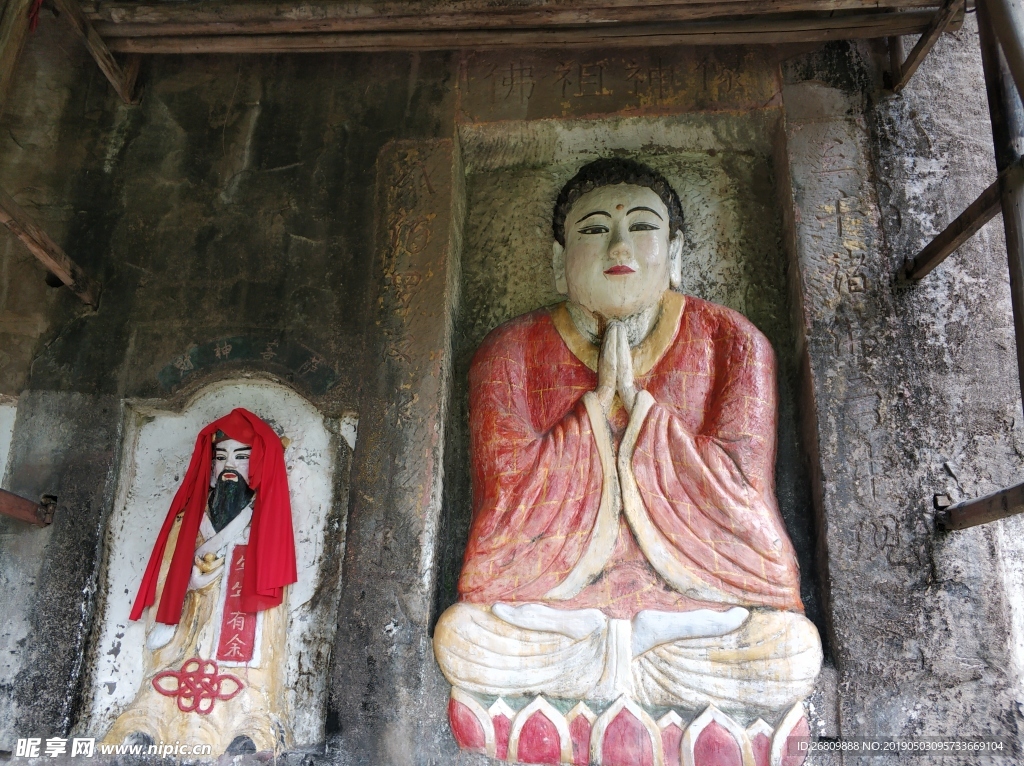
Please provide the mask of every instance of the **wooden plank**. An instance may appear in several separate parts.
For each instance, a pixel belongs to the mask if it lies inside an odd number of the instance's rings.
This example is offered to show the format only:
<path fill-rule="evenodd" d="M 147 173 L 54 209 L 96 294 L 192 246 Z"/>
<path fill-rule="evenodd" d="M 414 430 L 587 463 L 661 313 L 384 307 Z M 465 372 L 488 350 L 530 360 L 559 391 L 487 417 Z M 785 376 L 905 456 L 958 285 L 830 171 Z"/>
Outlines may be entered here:
<path fill-rule="evenodd" d="M 901 65 L 899 79 L 894 82 L 893 92 L 898 93 L 904 88 L 939 38 L 949 27 L 958 16 L 962 14 L 965 6 L 965 0 L 948 0 L 928 28 L 921 36 L 909 55 Z"/>
<path fill-rule="evenodd" d="M 29 31 L 29 13 L 33 0 L 6 0 L 0 20 L 0 110 L 6 108 L 8 92 L 14 75 L 16 64 L 22 50 Z"/>
<path fill-rule="evenodd" d="M 0 489 L 0 514 L 21 520 L 36 526 L 45 527 L 52 522 L 54 502 L 37 503 L 5 490 Z"/>
<path fill-rule="evenodd" d="M 724 17 L 720 9 L 707 9 L 706 15 L 695 17 L 693 7 L 679 4 L 663 5 L 642 4 L 631 8 L 559 9 L 513 9 L 498 11 L 468 11 L 462 14 L 440 13 L 427 17 L 414 14 L 335 16 L 319 19 L 251 19 L 242 21 L 178 22 L 156 24 L 95 22 L 96 29 L 105 38 L 158 36 L 165 37 L 288 34 L 320 34 L 362 32 L 419 32 L 441 30 L 457 31 L 612 27 L 631 24 L 696 23 L 715 22 L 754 28 L 762 18 L 768 26 L 803 22 L 806 28 L 822 28 L 831 25 L 851 25 L 868 16 L 886 18 L 876 23 L 895 23 L 895 27 L 906 26 L 907 20 L 893 18 L 902 14 L 872 12 L 855 14 L 779 14 L 771 16 Z M 921 30 L 927 26 L 916 17 L 912 29 Z M 918 10 L 912 13 L 930 13 Z"/>
<path fill-rule="evenodd" d="M 335 17 L 314 20 L 260 19 L 232 22 L 179 22 L 160 24 L 95 22 L 96 29 L 107 42 L 115 38 L 156 36 L 167 37 L 289 34 L 322 34 L 364 32 L 419 32 L 441 30 L 457 31 L 570 28 L 589 27 L 612 27 L 623 25 L 723 21 L 722 13 L 709 11 L 706 18 L 694 18 L 691 7 L 675 5 L 638 5 L 633 8 L 542 10 L 475 11 L 461 14 L 441 13 L 428 17 L 409 14 L 403 15 Z M 824 16 L 811 23 L 812 27 L 819 28 L 835 22 L 835 16 Z M 734 24 L 755 20 L 747 16 L 729 19 Z M 873 17 L 893 14 L 872 13 Z"/>
<path fill-rule="evenodd" d="M 928 274 L 994 217 L 1001 207 L 1002 185 L 1005 173 L 992 184 L 967 208 L 911 260 L 906 265 L 905 273 L 908 279 L 919 280 Z"/>
<path fill-rule="evenodd" d="M 61 13 L 72 25 L 83 39 L 87 48 L 101 70 L 120 97 L 127 104 L 136 103 L 134 92 L 138 69 L 138 61 L 126 70 L 121 66 L 96 30 L 84 15 L 78 0 L 53 0 Z"/>
<path fill-rule="evenodd" d="M 769 3 L 762 0 L 729 0 L 722 2 L 675 0 L 652 0 L 640 4 L 632 0 L 452 0 L 443 3 L 418 0 L 300 0 L 296 2 L 265 2 L 250 0 L 212 0 L 196 3 L 158 2 L 117 2 L 84 2 L 83 11 L 104 38 L 114 36 L 320 32 L 358 31 L 351 25 L 361 22 L 378 29 L 391 22 L 394 28 L 412 28 L 418 19 L 432 27 L 467 28 L 560 24 L 621 23 L 646 20 L 651 12 L 680 21 L 732 17 L 790 14 L 823 14 L 940 8 L 943 0 L 778 0 Z"/>
<path fill-rule="evenodd" d="M 416 31 L 313 34 L 212 35 L 204 36 L 161 36 L 107 39 L 112 50 L 144 54 L 201 53 L 257 53 L 474 49 L 514 48 L 536 46 L 597 47 L 604 45 L 617 46 L 772 44 L 811 42 L 891 36 L 922 33 L 934 19 L 931 11 L 910 11 L 905 13 L 873 14 L 826 18 L 801 18 L 649 24 L 595 25 L 574 28 L 453 30 L 431 29 Z"/>
<path fill-rule="evenodd" d="M 945 507 L 945 495 L 936 496 L 936 523 L 939 528 L 948 531 L 960 530 L 1010 517 L 1024 512 L 1024 483 L 985 496 Z"/>
<path fill-rule="evenodd" d="M 750 9 L 740 3 L 696 4 L 675 1 L 664 3 L 628 3 L 623 0 L 599 0 L 595 3 L 567 6 L 527 2 L 522 5 L 494 4 L 484 6 L 479 0 L 446 5 L 428 13 L 424 4 L 404 0 L 381 7 L 339 1 L 311 8 L 302 5 L 299 9 L 269 4 L 236 3 L 224 7 L 218 3 L 185 4 L 167 3 L 147 14 L 144 9 L 102 6 L 89 17 L 104 38 L 117 37 L 253 34 L 319 33 L 390 30 L 419 31 L 426 29 L 499 29 L 683 21 L 720 20 L 724 18 L 763 18 L 763 13 L 750 13 Z M 784 6 L 770 16 L 776 17 L 818 15 L 822 21 L 851 11 L 836 8 L 821 14 L 822 2 L 810 2 L 805 9 Z M 929 7 L 939 7 L 937 0 L 927 0 Z M 860 13 L 880 13 L 874 9 Z"/>
<path fill-rule="evenodd" d="M 94 307 L 98 305 L 99 288 L 74 261 L 72 261 L 47 233 L 34 223 L 28 215 L 13 199 L 6 191 L 0 188 L 0 222 L 16 235 L 42 264 L 66 285 L 84 302 Z"/>

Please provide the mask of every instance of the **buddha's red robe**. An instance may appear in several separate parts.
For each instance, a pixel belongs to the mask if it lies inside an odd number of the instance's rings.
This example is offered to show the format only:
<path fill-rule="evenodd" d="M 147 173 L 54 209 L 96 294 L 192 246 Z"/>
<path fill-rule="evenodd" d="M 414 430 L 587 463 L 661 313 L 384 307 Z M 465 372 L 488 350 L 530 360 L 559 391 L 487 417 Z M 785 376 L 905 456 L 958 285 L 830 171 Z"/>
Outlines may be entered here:
<path fill-rule="evenodd" d="M 460 600 L 480 604 L 532 602 L 565 609 L 598 608 L 611 618 L 627 619 L 644 609 L 682 611 L 704 607 L 759 606 L 801 612 L 798 565 L 774 497 L 776 406 L 774 357 L 768 340 L 743 316 L 722 306 L 668 292 L 655 331 L 632 352 L 637 386 L 645 391 L 630 417 L 617 400 L 610 418 L 594 423 L 596 409 L 583 398 L 596 388 L 598 349 L 577 331 L 563 305 L 518 317 L 493 331 L 479 348 L 470 370 L 470 417 L 474 515 L 459 586 Z"/>

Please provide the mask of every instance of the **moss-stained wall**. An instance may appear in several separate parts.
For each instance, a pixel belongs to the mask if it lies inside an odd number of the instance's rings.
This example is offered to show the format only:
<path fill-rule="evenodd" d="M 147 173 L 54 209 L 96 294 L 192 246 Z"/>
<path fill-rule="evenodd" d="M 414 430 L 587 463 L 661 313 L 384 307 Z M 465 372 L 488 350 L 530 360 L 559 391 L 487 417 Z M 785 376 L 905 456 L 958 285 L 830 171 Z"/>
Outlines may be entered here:
<path fill-rule="evenodd" d="M 28 497 L 59 495 L 54 525 L 41 531 L 0 521 L 0 751 L 18 736 L 62 736 L 77 720 L 83 648 L 89 639 L 104 533 L 120 466 L 124 399 L 160 399 L 173 408 L 208 381 L 240 375 L 273 376 L 293 386 L 325 414 L 359 413 L 336 640 L 329 668 L 326 763 L 461 763 L 444 721 L 448 690 L 429 649 L 432 620 L 452 600 L 470 514 L 466 443 L 466 371 L 483 335 L 508 318 L 556 300 L 550 273 L 550 208 L 556 191 L 582 162 L 611 152 L 639 157 L 665 172 L 680 192 L 688 219 L 686 290 L 742 311 L 768 335 L 780 361 L 778 494 L 801 560 L 808 613 L 822 626 L 832 661 L 812 701 L 815 732 L 849 736 L 1019 735 L 1023 618 L 1012 599 L 1024 578 L 1014 525 L 936 536 L 928 502 L 934 490 L 969 497 L 1014 481 L 1021 474 L 1020 419 L 999 232 L 990 228 L 931 276 L 915 289 L 896 278 L 903 260 L 992 180 L 972 21 L 941 43 L 900 98 L 881 92 L 882 48 L 842 43 L 816 50 L 684 49 L 337 55 L 149 57 L 144 61 L 142 104 L 122 106 L 74 36 L 46 10 L 23 55 L 0 125 L 0 183 L 104 287 L 98 309 L 85 308 L 67 289 L 45 285 L 43 268 L 12 237 L 0 232 L 0 404 L 18 399 L 5 486 Z"/>
<path fill-rule="evenodd" d="M 61 735 L 72 726 L 102 555 L 101 543 L 116 483 L 124 398 L 156 398 L 178 402 L 209 381 L 243 374 L 270 375 L 292 385 L 328 415 L 342 415 L 359 409 L 370 311 L 378 290 L 375 181 L 377 156 L 387 141 L 452 135 L 455 71 L 449 54 L 261 57 L 151 57 L 143 64 L 141 105 L 121 105 L 76 37 L 46 10 L 28 45 L 0 124 L 0 183 L 103 288 L 98 310 L 86 307 L 65 288 L 46 286 L 44 269 L 6 231 L 0 235 L 0 393 L 20 397 L 7 487 L 29 498 L 51 493 L 61 498 L 53 526 L 43 531 L 0 518 L 4 622 L 0 630 L 0 750 L 13 748 L 14 737 Z"/>
<path fill-rule="evenodd" d="M 143 103 L 133 108 L 119 103 L 79 44 L 50 19 L 29 47 L 0 135 L 0 181 L 104 288 L 98 311 L 83 308 L 66 290 L 42 287 L 42 271 L 11 237 L 4 237 L 0 334 L 6 360 L 0 378 L 0 393 L 18 394 L 25 387 L 153 397 L 208 372 L 205 367 L 264 367 L 323 397 L 329 382 L 343 382 L 329 395 L 338 407 L 353 407 L 368 297 L 375 289 L 370 273 L 374 226 L 372 192 L 377 151 L 391 138 L 439 136 L 451 122 L 452 76 L 447 55 L 243 57 L 152 57 L 145 62 Z M 298 371 L 313 355 L 337 373 L 332 381 Z M 53 54 L 57 44 L 70 50 L 74 67 Z"/>

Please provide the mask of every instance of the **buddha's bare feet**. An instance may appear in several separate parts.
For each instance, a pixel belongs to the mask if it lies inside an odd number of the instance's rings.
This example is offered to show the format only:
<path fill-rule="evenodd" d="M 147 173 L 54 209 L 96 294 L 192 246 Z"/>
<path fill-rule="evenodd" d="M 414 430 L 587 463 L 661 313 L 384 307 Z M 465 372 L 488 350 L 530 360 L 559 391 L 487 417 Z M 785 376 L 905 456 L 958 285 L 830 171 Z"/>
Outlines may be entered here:
<path fill-rule="evenodd" d="M 705 609 L 683 612 L 669 612 L 646 610 L 639 612 L 632 620 L 632 653 L 635 658 L 659 645 L 682 639 L 709 637 L 727 634 L 740 627 L 749 614 L 747 609 L 740 607 L 734 607 L 726 611 L 721 612 Z"/>
<path fill-rule="evenodd" d="M 596 609 L 572 610 L 559 610 L 539 604 L 525 604 L 517 606 L 499 603 L 491 607 L 492 613 L 504 621 L 523 629 L 555 633 L 567 636 L 576 640 L 582 639 L 605 627 L 607 620 L 603 613 Z"/>

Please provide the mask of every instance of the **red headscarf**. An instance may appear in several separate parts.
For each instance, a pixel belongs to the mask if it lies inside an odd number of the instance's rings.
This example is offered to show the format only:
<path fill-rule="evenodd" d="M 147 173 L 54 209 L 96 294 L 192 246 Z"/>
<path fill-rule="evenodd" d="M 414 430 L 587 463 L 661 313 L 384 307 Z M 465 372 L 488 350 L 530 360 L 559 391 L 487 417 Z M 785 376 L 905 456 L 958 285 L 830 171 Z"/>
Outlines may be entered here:
<path fill-rule="evenodd" d="M 220 430 L 229 438 L 252 446 L 249 464 L 249 485 L 256 492 L 242 583 L 241 606 L 243 611 L 254 612 L 280 605 L 284 586 L 297 581 L 294 539 L 283 447 L 279 437 L 263 420 L 245 409 L 237 408 L 228 415 L 206 426 L 200 433 L 184 480 L 176 493 L 153 550 L 130 616 L 132 620 L 139 620 L 145 608 L 154 603 L 159 572 L 169 534 L 178 513 L 184 514 L 156 616 L 158 622 L 175 625 L 179 621 L 192 570 L 196 540 L 208 497 L 214 435 Z"/>

